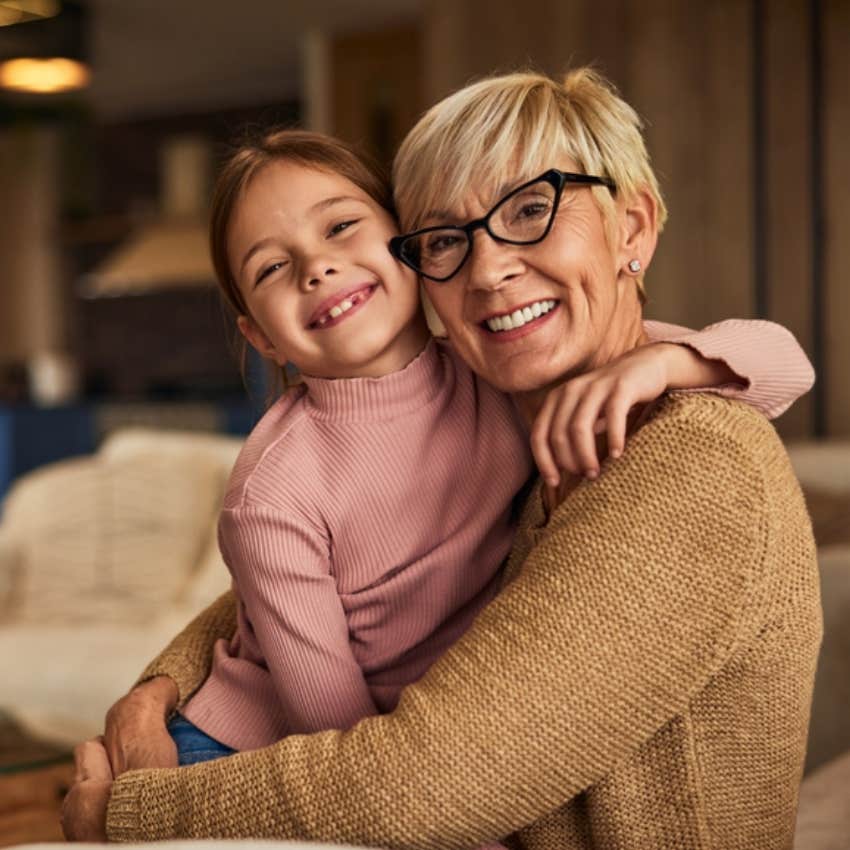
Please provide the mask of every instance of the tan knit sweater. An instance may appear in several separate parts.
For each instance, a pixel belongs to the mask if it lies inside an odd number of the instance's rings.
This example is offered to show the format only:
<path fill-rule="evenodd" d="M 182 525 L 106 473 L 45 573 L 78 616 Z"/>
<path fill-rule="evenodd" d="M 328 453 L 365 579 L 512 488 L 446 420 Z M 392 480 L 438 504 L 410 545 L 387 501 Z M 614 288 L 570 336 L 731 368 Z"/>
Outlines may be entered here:
<path fill-rule="evenodd" d="M 394 714 L 366 718 L 351 730 L 288 738 L 271 747 L 189 767 L 129 772 L 115 782 L 106 825 L 111 840 L 211 837 L 299 838 L 398 848 L 461 848 L 515 832 L 509 844 L 530 848 L 627 848 L 631 850 L 706 848 L 791 848 L 813 678 L 822 629 L 814 545 L 804 503 L 781 443 L 767 421 L 739 403 L 708 396 L 673 396 L 666 399 L 599 480 L 576 488 L 544 524 L 539 491 L 532 492 L 507 570 L 508 586 L 422 680 L 406 690 Z M 204 679 L 213 640 L 234 630 L 233 600 L 224 597 L 186 629 L 144 673 L 174 677 L 184 700 Z"/>

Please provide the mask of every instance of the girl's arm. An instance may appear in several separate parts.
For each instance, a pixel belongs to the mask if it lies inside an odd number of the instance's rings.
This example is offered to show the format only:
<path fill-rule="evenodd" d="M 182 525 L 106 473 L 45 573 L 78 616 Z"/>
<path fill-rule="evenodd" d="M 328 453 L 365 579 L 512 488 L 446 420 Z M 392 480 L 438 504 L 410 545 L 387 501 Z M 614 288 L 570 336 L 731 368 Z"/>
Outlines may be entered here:
<path fill-rule="evenodd" d="M 302 734 L 329 729 L 347 729 L 364 716 L 378 713 L 361 669 L 352 651 L 346 615 L 330 567 L 330 546 L 326 535 L 295 510 L 286 512 L 261 505 L 246 505 L 222 510 L 219 522 L 219 538 L 222 554 L 233 575 L 253 632 L 275 685 L 288 734 Z"/>
<path fill-rule="evenodd" d="M 764 320 L 728 319 L 696 331 L 680 326 L 654 321 L 643 322 L 651 342 L 675 343 L 689 347 L 707 361 L 715 361 L 726 366 L 740 380 L 718 385 L 680 384 L 670 389 L 688 389 L 694 392 L 710 391 L 745 402 L 770 419 L 780 416 L 800 397 L 811 389 L 815 379 L 814 370 L 805 353 L 791 332 L 779 324 Z"/>
<path fill-rule="evenodd" d="M 652 402 L 668 390 L 716 393 L 748 404 L 769 418 L 778 416 L 811 387 L 814 377 L 812 366 L 791 333 L 781 326 L 768 321 L 732 319 L 695 332 L 683 327 L 655 322 L 643 323 L 650 342 L 599 368 L 573 378 L 550 391 L 531 429 L 531 446 L 541 475 L 552 488 L 559 484 L 561 471 L 594 478 L 599 474 L 599 457 L 618 457 L 624 449 L 630 411 L 639 404 Z M 598 436 L 606 433 L 608 445 L 600 444 Z"/>

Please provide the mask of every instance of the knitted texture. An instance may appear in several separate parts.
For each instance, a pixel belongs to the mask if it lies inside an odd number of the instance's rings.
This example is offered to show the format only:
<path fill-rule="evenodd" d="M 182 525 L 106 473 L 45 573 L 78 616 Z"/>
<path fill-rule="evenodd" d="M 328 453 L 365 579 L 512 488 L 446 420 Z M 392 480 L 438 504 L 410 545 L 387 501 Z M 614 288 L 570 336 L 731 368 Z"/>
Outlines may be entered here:
<path fill-rule="evenodd" d="M 363 719 L 352 731 L 290 737 L 271 747 L 192 767 L 129 772 L 114 782 L 106 829 L 111 840 L 218 837 L 301 838 L 388 847 L 461 848 L 518 831 L 507 843 L 528 848 L 753 848 L 790 848 L 805 746 L 811 690 L 822 629 L 814 544 L 802 497 L 781 443 L 770 425 L 747 407 L 716 397 L 674 394 L 660 403 L 619 460 L 607 466 L 597 482 L 580 484 L 544 523 L 539 491 L 532 492 L 508 567 L 506 586 L 465 635 L 416 684 L 406 689 L 394 714 Z M 184 694 L 202 679 L 198 633 L 227 629 L 225 600 L 173 643 L 156 668 L 175 678 Z"/>

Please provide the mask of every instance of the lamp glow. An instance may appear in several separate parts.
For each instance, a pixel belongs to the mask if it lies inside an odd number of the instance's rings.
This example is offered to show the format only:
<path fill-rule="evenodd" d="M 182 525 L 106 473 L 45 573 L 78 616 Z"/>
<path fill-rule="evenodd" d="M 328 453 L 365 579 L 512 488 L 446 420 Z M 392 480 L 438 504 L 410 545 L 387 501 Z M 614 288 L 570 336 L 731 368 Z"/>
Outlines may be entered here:
<path fill-rule="evenodd" d="M 36 59 L 32 58 L 19 58 L 0 63 L 0 87 L 17 91 L 40 93 L 55 93 L 80 89 L 87 86 L 91 76 L 89 68 L 81 62 L 65 58 Z"/>
<path fill-rule="evenodd" d="M 52 17 L 58 14 L 60 10 L 60 3 L 56 0 L 0 0 L 0 26 L 6 26 L 27 21 Z"/>

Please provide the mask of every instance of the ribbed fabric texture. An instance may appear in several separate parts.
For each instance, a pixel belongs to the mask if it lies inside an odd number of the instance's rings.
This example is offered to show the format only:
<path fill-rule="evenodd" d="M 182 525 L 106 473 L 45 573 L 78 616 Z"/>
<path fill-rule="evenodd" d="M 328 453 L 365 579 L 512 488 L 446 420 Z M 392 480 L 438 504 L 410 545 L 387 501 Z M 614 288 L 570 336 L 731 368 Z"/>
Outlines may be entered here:
<path fill-rule="evenodd" d="M 737 374 L 750 380 L 746 395 L 742 395 L 738 385 L 718 387 L 713 390 L 726 397 L 744 401 L 771 419 L 778 417 L 798 398 L 810 390 L 815 380 L 813 367 L 791 332 L 778 324 L 763 320 L 731 319 L 708 326 L 697 334 L 687 328 L 649 320 L 643 325 L 651 340 L 686 344 L 708 359 L 722 360 Z M 703 388 L 684 392 L 704 392 Z"/>
<path fill-rule="evenodd" d="M 674 394 L 661 402 L 617 462 L 607 463 L 598 481 L 580 484 L 545 522 L 537 489 L 528 500 L 500 594 L 420 681 L 407 689 L 393 714 L 366 718 L 349 731 L 289 737 L 273 747 L 191 767 L 129 772 L 113 785 L 107 827 L 110 840 L 219 837 L 298 838 L 397 848 L 462 848 L 519 830 L 507 843 L 531 849 L 674 850 L 715 847 L 766 850 L 791 847 L 821 623 L 815 550 L 804 502 L 781 443 L 768 423 L 747 407 L 715 396 Z M 203 615 L 150 670 L 171 672 L 183 688 L 197 682 L 207 660 L 199 642 L 233 624 L 224 601 Z"/>

